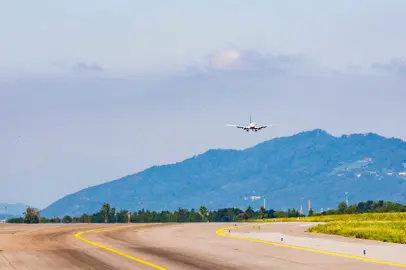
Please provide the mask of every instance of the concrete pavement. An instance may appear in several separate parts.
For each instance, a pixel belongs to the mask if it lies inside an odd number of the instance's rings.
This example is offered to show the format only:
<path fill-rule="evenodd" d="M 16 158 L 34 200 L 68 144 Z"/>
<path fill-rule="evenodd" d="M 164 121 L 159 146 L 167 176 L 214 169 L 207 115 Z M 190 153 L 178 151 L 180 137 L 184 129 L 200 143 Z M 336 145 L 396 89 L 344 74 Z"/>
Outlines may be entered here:
<path fill-rule="evenodd" d="M 30 225 L 0 225 L 0 269 L 137 269 L 279 269 L 350 269 L 366 269 L 371 270 L 402 269 L 398 267 L 308 251 L 225 237 L 215 233 L 220 228 L 235 225 L 216 223 L 194 223 L 192 224 L 135 224 L 128 225 L 108 224 Z M 284 235 L 287 243 L 321 247 L 325 249 L 337 250 L 340 246 L 342 252 L 355 252 L 366 243 L 361 240 L 304 233 L 305 227 L 293 223 L 276 225 L 262 225 L 260 230 L 251 226 L 231 230 L 231 235 L 276 241 L 280 235 Z M 389 252 L 383 259 L 402 262 L 403 258 L 399 254 L 404 251 L 403 245 L 366 242 L 370 244 L 368 250 L 376 253 L 367 256 L 374 256 L 384 250 Z"/>

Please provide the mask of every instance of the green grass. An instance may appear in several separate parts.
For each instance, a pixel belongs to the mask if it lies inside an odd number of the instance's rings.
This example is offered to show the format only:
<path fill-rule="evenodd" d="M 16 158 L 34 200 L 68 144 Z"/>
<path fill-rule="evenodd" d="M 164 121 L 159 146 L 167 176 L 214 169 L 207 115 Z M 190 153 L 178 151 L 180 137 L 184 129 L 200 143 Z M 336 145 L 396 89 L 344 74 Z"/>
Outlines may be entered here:
<path fill-rule="evenodd" d="M 317 225 L 306 230 L 309 232 L 331 234 L 364 239 L 379 240 L 379 241 L 406 244 L 406 222 L 387 222 L 377 221 L 373 222 L 369 221 L 363 222 L 354 221 L 346 222 L 341 221 L 339 222 L 332 222 L 324 224 Z"/>
<path fill-rule="evenodd" d="M 278 222 L 295 222 L 299 221 L 304 222 L 328 222 L 351 221 L 393 221 L 406 221 L 406 212 L 402 212 L 400 213 L 375 213 L 353 214 L 332 215 L 318 216 L 305 217 L 295 218 L 287 218 L 267 219 L 261 220 L 263 219 L 256 219 L 251 221 L 258 222 L 273 222 L 274 219 Z"/>
<path fill-rule="evenodd" d="M 326 216 L 318 216 L 295 218 L 262 219 L 251 220 L 255 222 L 272 222 L 276 219 L 276 222 L 325 222 L 325 224 L 320 224 L 310 228 L 307 230 L 308 232 L 321 233 L 351 237 L 389 242 L 406 244 L 406 213 L 375 213 L 334 215 Z"/>

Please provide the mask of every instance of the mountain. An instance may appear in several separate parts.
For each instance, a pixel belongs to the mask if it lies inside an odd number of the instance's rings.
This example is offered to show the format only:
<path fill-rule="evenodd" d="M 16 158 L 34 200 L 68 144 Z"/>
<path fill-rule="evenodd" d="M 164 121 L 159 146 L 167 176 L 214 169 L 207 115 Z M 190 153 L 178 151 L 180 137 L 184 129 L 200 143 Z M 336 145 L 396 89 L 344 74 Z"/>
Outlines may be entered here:
<path fill-rule="evenodd" d="M 5 214 L 0 214 L 0 222 L 2 220 L 6 220 L 15 216 L 11 215 Z"/>
<path fill-rule="evenodd" d="M 0 219 L 12 217 L 23 216 L 24 213 L 28 205 L 21 203 L 10 204 L 8 203 L 0 203 Z"/>
<path fill-rule="evenodd" d="M 249 205 L 257 207 L 263 204 L 262 200 L 244 200 L 244 196 L 266 196 L 266 207 L 276 209 L 298 208 L 302 205 L 306 211 L 309 199 L 315 211 L 337 206 L 339 202 L 345 200 L 345 192 L 349 192 L 349 202 L 354 203 L 363 200 L 388 200 L 406 204 L 406 142 L 399 139 L 383 137 L 373 133 L 345 135 L 340 137 L 335 137 L 319 129 L 284 137 L 273 139 L 244 150 L 210 150 L 202 154 L 174 164 L 151 167 L 141 172 L 99 185 L 87 188 L 62 198 L 41 211 L 44 216 L 80 215 L 85 212 L 90 213 L 96 212 L 104 201 L 119 209 L 138 210 L 142 208 L 153 210 L 172 210 L 180 207 L 197 209 L 201 204 L 211 209 L 226 207 L 236 207 L 245 208 Z"/>

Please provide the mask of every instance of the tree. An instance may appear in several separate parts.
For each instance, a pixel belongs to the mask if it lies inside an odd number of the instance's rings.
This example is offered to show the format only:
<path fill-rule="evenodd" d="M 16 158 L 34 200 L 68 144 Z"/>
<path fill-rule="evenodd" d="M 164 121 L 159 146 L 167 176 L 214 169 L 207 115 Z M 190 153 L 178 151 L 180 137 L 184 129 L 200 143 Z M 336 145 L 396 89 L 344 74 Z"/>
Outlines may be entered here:
<path fill-rule="evenodd" d="M 208 214 L 208 209 L 204 206 L 200 206 L 199 211 L 202 216 L 203 220 L 206 220 L 206 218 Z"/>
<path fill-rule="evenodd" d="M 358 205 L 354 204 L 350 206 L 345 209 L 345 213 L 348 214 L 355 214 L 357 211 L 357 206 Z"/>
<path fill-rule="evenodd" d="M 146 210 L 142 209 L 138 211 L 136 223 L 137 222 L 143 223 L 146 222 L 146 218 L 145 211 Z M 174 215 L 176 213 L 175 211 Z"/>
<path fill-rule="evenodd" d="M 152 211 L 151 214 L 150 220 L 148 221 L 153 222 L 159 222 L 158 217 L 158 213 L 156 211 Z"/>
<path fill-rule="evenodd" d="M 114 223 L 116 222 L 116 218 L 115 214 L 116 210 L 115 208 L 111 208 L 108 216 L 108 222 L 110 223 Z"/>
<path fill-rule="evenodd" d="M 299 217 L 299 212 L 297 210 L 293 209 L 290 209 L 289 207 L 287 214 L 288 217 Z"/>
<path fill-rule="evenodd" d="M 248 216 L 247 213 L 243 212 L 244 213 L 239 214 L 237 218 L 240 220 L 248 220 Z"/>
<path fill-rule="evenodd" d="M 266 217 L 267 213 L 267 212 L 264 206 L 261 206 L 260 209 L 261 218 L 264 219 Z"/>
<path fill-rule="evenodd" d="M 44 217 L 41 217 L 40 219 L 40 223 L 49 223 L 50 221 L 50 220 Z"/>
<path fill-rule="evenodd" d="M 179 222 L 183 222 L 187 221 L 188 211 L 189 210 L 179 207 L 176 213 L 177 213 L 178 221 Z"/>
<path fill-rule="evenodd" d="M 9 218 L 7 221 L 7 223 L 24 223 L 24 218 L 18 217 L 20 218 Z"/>
<path fill-rule="evenodd" d="M 345 202 L 340 202 L 338 206 L 338 212 L 341 214 L 345 213 L 346 210 L 348 206 L 347 205 Z"/>
<path fill-rule="evenodd" d="M 250 205 L 246 210 L 245 213 L 247 214 L 248 218 L 250 218 L 254 217 L 255 213 Z"/>
<path fill-rule="evenodd" d="M 276 211 L 272 209 L 268 211 L 262 206 L 255 212 L 250 205 L 244 212 L 238 208 L 226 208 L 209 211 L 205 206 L 201 206 L 198 211 L 185 209 L 180 207 L 174 212 L 160 210 L 160 212 L 141 209 L 137 212 L 132 212 L 130 217 L 132 222 L 199 222 L 203 221 L 216 222 L 229 222 L 239 220 L 246 220 L 252 218 L 263 218 L 267 217 L 274 218 L 282 218 L 304 216 L 298 210 L 291 208 L 284 211 Z M 315 213 L 311 208 L 308 216 L 331 215 L 343 213 L 349 214 L 371 212 L 406 212 L 406 205 L 381 200 L 379 201 L 372 201 L 362 202 L 348 206 L 343 201 L 334 209 L 330 209 L 321 213 Z M 64 216 L 62 222 L 67 223 L 98 223 L 111 222 L 126 223 L 128 220 L 128 210 L 123 210 L 117 211 L 107 203 L 104 203 L 98 212 L 91 215 L 84 214 L 79 217 Z M 40 212 L 34 208 L 27 208 L 24 214 L 24 218 L 8 219 L 8 223 L 60 223 L 61 219 L 57 217 L 49 219 L 40 216 Z"/>
<path fill-rule="evenodd" d="M 62 222 L 65 223 L 72 223 L 73 220 L 71 216 L 67 215 L 63 217 Z"/>
<path fill-rule="evenodd" d="M 49 222 L 52 223 L 60 223 L 61 221 L 62 220 L 58 217 L 56 217 L 49 219 Z"/>
<path fill-rule="evenodd" d="M 25 212 L 24 215 L 24 223 L 30 224 L 39 223 L 40 221 L 40 214 L 38 209 L 34 208 L 28 207 Z"/>
<path fill-rule="evenodd" d="M 126 210 L 120 210 L 120 211 L 116 213 L 116 222 L 119 223 L 127 223 L 128 221 L 128 211 Z"/>
<path fill-rule="evenodd" d="M 202 215 L 198 212 L 196 212 L 193 217 L 192 222 L 200 222 L 204 221 L 204 216 Z"/>
<path fill-rule="evenodd" d="M 105 221 L 103 216 L 102 216 L 100 212 L 96 212 L 98 213 L 94 213 L 91 218 L 92 222 L 95 223 L 103 223 Z"/>
<path fill-rule="evenodd" d="M 160 222 L 166 223 L 164 222 L 170 222 L 171 214 L 169 211 L 163 211 L 159 213 L 159 215 L 158 213 Z"/>
<path fill-rule="evenodd" d="M 92 217 L 89 215 L 85 213 L 80 217 L 80 222 L 83 223 L 91 223 L 92 221 Z"/>
<path fill-rule="evenodd" d="M 72 223 L 81 223 L 80 218 L 81 217 L 73 217 L 72 219 Z"/>
<path fill-rule="evenodd" d="M 107 203 L 103 203 L 103 204 L 99 212 L 103 219 L 106 224 L 109 220 L 110 212 L 110 205 Z"/>
<path fill-rule="evenodd" d="M 131 214 L 130 221 L 133 222 L 138 222 L 138 219 L 139 221 L 138 215 L 136 211 L 135 211 Z"/>
<path fill-rule="evenodd" d="M 276 217 L 275 214 L 275 210 L 271 209 L 267 212 L 267 217 L 270 218 L 275 218 Z"/>
<path fill-rule="evenodd" d="M 275 212 L 275 217 L 278 218 L 283 218 L 287 217 L 287 213 L 284 211 L 279 211 L 281 210 Z"/>

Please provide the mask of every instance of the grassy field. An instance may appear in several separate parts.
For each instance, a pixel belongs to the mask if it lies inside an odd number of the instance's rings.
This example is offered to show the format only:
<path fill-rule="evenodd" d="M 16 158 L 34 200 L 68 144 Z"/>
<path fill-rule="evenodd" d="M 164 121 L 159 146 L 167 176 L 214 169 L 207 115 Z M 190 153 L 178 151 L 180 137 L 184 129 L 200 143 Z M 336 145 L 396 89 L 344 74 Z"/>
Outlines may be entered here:
<path fill-rule="evenodd" d="M 318 233 L 323 233 L 351 237 L 389 242 L 406 244 L 406 213 L 369 213 L 365 214 L 339 215 L 305 217 L 297 218 L 280 218 L 275 220 L 277 222 L 325 222 L 325 224 L 320 224 L 310 228 L 306 231 Z M 252 221 L 259 222 L 273 222 L 274 219 L 254 220 Z"/>
<path fill-rule="evenodd" d="M 365 239 L 377 240 L 387 242 L 406 244 L 406 222 L 396 221 L 395 222 L 389 221 L 384 222 L 382 221 L 353 221 L 345 222 L 342 221 L 338 222 L 330 222 L 325 224 L 321 224 L 310 228 L 306 231 L 318 233 L 323 233 Z"/>
<path fill-rule="evenodd" d="M 401 213 L 376 213 L 354 214 L 330 215 L 320 216 L 316 216 L 296 218 L 279 218 L 275 219 L 278 222 L 295 222 L 299 221 L 308 222 L 328 222 L 351 221 L 393 221 L 406 221 L 406 211 Z M 272 222 L 274 219 L 255 219 L 254 222 Z"/>

